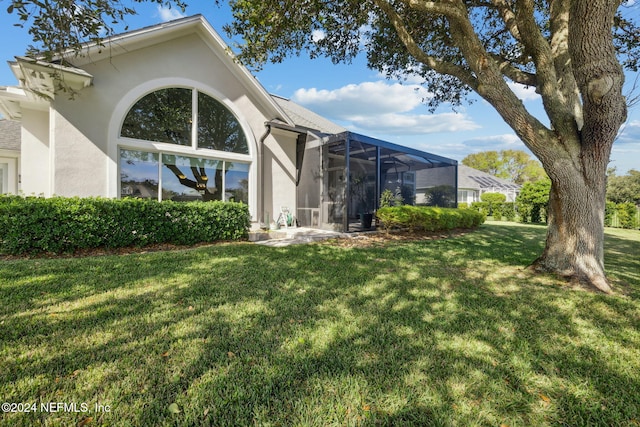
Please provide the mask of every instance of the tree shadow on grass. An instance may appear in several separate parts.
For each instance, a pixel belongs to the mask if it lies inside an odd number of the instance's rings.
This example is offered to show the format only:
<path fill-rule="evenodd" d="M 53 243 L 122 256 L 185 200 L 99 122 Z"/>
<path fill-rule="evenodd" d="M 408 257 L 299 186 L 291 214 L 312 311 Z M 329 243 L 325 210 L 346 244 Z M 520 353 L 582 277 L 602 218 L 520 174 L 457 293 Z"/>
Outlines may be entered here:
<path fill-rule="evenodd" d="M 217 246 L 178 253 L 113 257 L 120 265 L 103 280 L 91 277 L 91 271 L 106 267 L 102 260 L 46 262 L 27 284 L 28 293 L 12 297 L 19 309 L 2 311 L 0 391 L 6 401 L 100 401 L 112 405 L 111 413 L 95 414 L 96 422 L 118 425 L 490 425 L 612 425 L 630 423 L 640 409 L 640 370 L 638 300 L 566 290 L 561 284 L 523 272 L 521 266 L 537 249 L 534 242 L 541 232 L 527 229 L 505 234 L 489 226 L 480 232 L 452 239 L 364 249 L 348 249 L 317 245 L 271 248 L 243 245 Z M 85 414 L 5 414 L 0 425 L 67 424 L 79 421 Z M 173 415 L 167 409 L 174 401 L 182 412 Z M 0 277 L 28 278 L 2 270 Z M 95 288 L 80 286 L 85 279 Z M 49 293 L 43 301 L 38 292 Z"/>

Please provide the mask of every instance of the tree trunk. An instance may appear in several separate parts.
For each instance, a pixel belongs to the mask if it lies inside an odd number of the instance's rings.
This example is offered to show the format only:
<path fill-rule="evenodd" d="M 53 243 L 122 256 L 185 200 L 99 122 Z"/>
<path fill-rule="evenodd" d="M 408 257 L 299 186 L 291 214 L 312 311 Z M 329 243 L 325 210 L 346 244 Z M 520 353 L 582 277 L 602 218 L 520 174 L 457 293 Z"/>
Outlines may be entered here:
<path fill-rule="evenodd" d="M 564 162 L 559 162 L 550 174 L 552 181 L 547 215 L 548 227 L 546 245 L 542 255 L 531 265 L 535 270 L 554 273 L 609 294 L 612 290 L 605 276 L 604 261 L 604 219 L 606 184 L 606 162 L 602 162 L 602 166 L 589 169 L 577 168 Z"/>

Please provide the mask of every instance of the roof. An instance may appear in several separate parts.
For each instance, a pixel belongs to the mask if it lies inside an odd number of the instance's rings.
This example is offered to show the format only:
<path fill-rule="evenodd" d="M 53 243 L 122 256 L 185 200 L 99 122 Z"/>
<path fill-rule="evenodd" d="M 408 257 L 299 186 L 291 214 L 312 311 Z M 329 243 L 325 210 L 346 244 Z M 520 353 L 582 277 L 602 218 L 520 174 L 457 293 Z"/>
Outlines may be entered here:
<path fill-rule="evenodd" d="M 20 151 L 21 141 L 21 123 L 16 121 L 8 120 L 4 119 L 0 119 L 0 150 L 7 150 Z"/>
<path fill-rule="evenodd" d="M 108 37 L 99 45 L 92 43 L 85 44 L 77 55 L 71 51 L 65 54 L 66 62 L 73 65 L 59 66 L 60 58 L 56 58 L 51 62 L 47 62 L 42 58 L 34 59 L 23 57 L 16 57 L 16 61 L 10 63 L 12 70 L 20 82 L 20 87 L 10 88 L 0 88 L 0 112 L 19 119 L 20 110 L 14 111 L 19 104 L 26 101 L 31 94 L 42 95 L 52 100 L 57 88 L 52 84 L 54 76 L 62 73 L 66 81 L 73 83 L 72 89 L 79 90 L 92 84 L 93 77 L 81 68 L 85 65 L 161 43 L 186 34 L 198 34 L 211 50 L 234 75 L 239 79 L 258 105 L 265 109 L 267 115 L 293 126 L 292 121 L 247 68 L 237 62 L 230 48 L 202 15 L 195 15 Z M 23 91 L 21 99 L 17 100 L 15 93 L 9 93 L 9 89 Z"/>
<path fill-rule="evenodd" d="M 325 134 L 337 134 L 347 131 L 347 129 L 295 103 L 289 99 L 275 95 L 271 95 L 275 101 L 284 111 L 297 127 L 318 131 Z"/>
<path fill-rule="evenodd" d="M 499 178 L 487 173 L 470 167 L 463 164 L 458 164 L 458 188 L 483 190 L 487 189 L 502 190 L 507 190 L 511 189 L 516 190 L 520 189 L 521 185 Z"/>

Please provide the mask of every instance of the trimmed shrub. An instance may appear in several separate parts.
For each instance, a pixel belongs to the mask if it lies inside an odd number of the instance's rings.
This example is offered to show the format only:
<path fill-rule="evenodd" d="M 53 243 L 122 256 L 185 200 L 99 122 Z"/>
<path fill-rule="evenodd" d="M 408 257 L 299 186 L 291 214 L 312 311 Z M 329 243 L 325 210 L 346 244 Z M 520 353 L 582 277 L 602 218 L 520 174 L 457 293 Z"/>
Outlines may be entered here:
<path fill-rule="evenodd" d="M 411 231 L 415 231 L 419 230 L 430 231 L 450 230 L 456 228 L 472 228 L 478 226 L 484 222 L 485 218 L 483 214 L 470 209 L 441 208 L 437 207 L 422 207 L 408 205 L 382 208 L 377 211 L 377 216 L 386 232 L 394 228 L 407 228 Z"/>
<path fill-rule="evenodd" d="M 489 215 L 489 203 L 487 202 L 473 202 L 470 207 L 473 210 L 482 213 L 485 217 Z"/>
<path fill-rule="evenodd" d="M 631 202 L 626 202 L 617 204 L 616 209 L 620 228 L 629 229 L 633 229 L 638 227 L 637 219 L 636 218 L 637 212 L 637 208 L 635 204 Z"/>
<path fill-rule="evenodd" d="M 606 201 L 605 210 L 605 214 L 604 225 L 607 227 L 612 227 L 613 225 L 613 221 L 616 215 L 617 205 L 616 203 L 608 200 Z"/>
<path fill-rule="evenodd" d="M 516 217 L 516 214 L 515 203 L 511 202 L 507 202 L 502 205 L 502 214 L 507 221 L 514 221 Z"/>
<path fill-rule="evenodd" d="M 502 203 L 506 202 L 506 195 L 500 193 L 496 193 L 489 192 L 481 194 L 481 201 L 487 203 L 488 203 L 488 215 L 493 216 L 495 220 L 501 220 L 502 213 L 501 212 L 501 207 Z"/>
<path fill-rule="evenodd" d="M 160 202 L 141 199 L 67 198 L 62 197 L 46 198 L 10 196 L 2 196 L 0 200 L 0 252 L 11 254 L 40 253 L 70 253 L 78 250 L 102 247 L 111 248 L 166 243 L 185 245 L 222 240 L 237 240 L 247 236 L 250 220 L 247 204 L 231 202 L 190 202 L 186 203 L 167 201 Z"/>

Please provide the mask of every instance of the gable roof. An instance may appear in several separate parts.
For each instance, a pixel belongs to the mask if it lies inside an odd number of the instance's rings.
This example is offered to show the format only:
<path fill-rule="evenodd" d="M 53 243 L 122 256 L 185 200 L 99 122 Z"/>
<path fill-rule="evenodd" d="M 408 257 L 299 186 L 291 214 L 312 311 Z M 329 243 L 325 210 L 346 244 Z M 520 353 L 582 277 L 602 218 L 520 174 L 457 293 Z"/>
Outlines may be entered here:
<path fill-rule="evenodd" d="M 3 119 L 0 119 L 0 150 L 5 150 L 20 151 L 21 141 L 21 124 L 15 121 Z"/>
<path fill-rule="evenodd" d="M 42 58 L 35 59 L 18 57 L 10 65 L 26 95 L 43 93 L 51 99 L 55 93 L 50 81 L 56 73 L 62 73 L 74 82 L 77 80 L 77 90 L 92 84 L 92 76 L 82 69 L 84 65 L 111 58 L 189 34 L 198 34 L 214 55 L 233 73 L 247 90 L 256 104 L 263 108 L 267 115 L 293 126 L 293 122 L 252 74 L 236 60 L 230 48 L 202 15 L 199 14 L 127 32 L 112 36 L 104 40 L 101 46 L 95 43 L 86 43 L 78 54 L 70 51 L 64 55 L 65 62 L 74 66 L 60 66 L 60 57 L 46 63 Z M 0 97 L 6 97 L 8 88 L 1 88 Z M 36 75 L 38 79 L 26 79 L 24 75 Z M 2 108 L 3 104 L 0 101 L 0 111 L 7 113 L 8 108 Z M 26 73 L 25 70 L 38 71 L 35 73 Z M 12 117 L 20 117 L 12 113 Z"/>
<path fill-rule="evenodd" d="M 469 189 L 484 190 L 488 189 L 499 190 L 517 190 L 521 188 L 521 185 L 499 178 L 487 173 L 470 167 L 463 164 L 458 164 L 458 188 L 463 189 Z"/>

